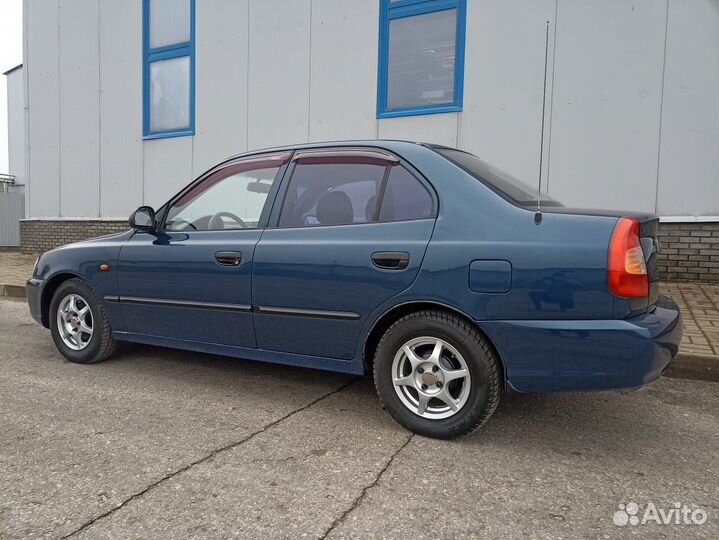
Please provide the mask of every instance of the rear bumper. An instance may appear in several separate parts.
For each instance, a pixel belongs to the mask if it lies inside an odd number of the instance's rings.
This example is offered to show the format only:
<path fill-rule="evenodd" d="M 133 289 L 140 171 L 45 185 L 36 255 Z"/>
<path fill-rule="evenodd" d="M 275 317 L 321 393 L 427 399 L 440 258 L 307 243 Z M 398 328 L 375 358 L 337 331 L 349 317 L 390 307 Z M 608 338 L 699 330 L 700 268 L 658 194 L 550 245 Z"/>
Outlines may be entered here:
<path fill-rule="evenodd" d="M 48 322 L 42 320 L 42 295 L 46 282 L 43 280 L 33 278 L 26 282 L 26 293 L 29 309 L 32 317 L 39 323 L 46 327 L 48 326 Z"/>
<path fill-rule="evenodd" d="M 477 323 L 493 341 L 504 363 L 509 384 L 520 392 L 586 391 L 631 388 L 639 387 L 659 378 L 678 350 L 682 334 L 682 320 L 677 304 L 663 296 L 651 312 L 627 320 L 499 321 L 483 321 Z"/>

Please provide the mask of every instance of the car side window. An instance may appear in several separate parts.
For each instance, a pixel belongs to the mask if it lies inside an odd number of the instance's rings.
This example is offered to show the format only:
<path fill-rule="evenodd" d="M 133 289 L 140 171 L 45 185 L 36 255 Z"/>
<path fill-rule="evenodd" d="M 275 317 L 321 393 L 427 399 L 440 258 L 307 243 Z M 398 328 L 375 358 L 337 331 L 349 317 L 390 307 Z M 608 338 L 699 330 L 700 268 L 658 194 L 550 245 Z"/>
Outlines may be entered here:
<path fill-rule="evenodd" d="M 394 165 L 390 171 L 379 214 L 379 221 L 384 222 L 422 219 L 432 217 L 434 208 L 432 196 L 426 188 L 405 168 L 400 165 Z"/>
<path fill-rule="evenodd" d="M 297 159 L 287 190 L 282 207 L 279 222 L 279 227 L 303 227 L 368 223 L 376 220 L 376 213 L 379 195 L 387 166 L 386 162 L 376 159 L 362 159 L 355 156 L 337 156 L 331 157 L 313 158 L 311 157 Z"/>
<path fill-rule="evenodd" d="M 192 187 L 173 202 L 168 211 L 165 223 L 165 231 L 191 231 L 224 230 L 256 228 L 279 169 L 289 159 L 290 153 L 283 153 L 249 158 L 230 164 L 211 174 L 201 182 Z"/>

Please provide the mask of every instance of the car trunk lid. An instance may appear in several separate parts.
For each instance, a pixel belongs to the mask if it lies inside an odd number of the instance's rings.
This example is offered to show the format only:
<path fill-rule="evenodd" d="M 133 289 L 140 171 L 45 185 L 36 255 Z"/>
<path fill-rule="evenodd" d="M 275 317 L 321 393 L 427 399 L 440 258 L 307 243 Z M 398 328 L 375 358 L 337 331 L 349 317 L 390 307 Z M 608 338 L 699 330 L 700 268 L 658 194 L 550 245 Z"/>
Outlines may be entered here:
<path fill-rule="evenodd" d="M 588 209 L 564 207 L 550 207 L 542 208 L 543 212 L 582 215 L 600 216 L 622 218 L 630 218 L 639 222 L 639 237 L 647 272 L 648 284 L 648 297 L 629 299 L 631 313 L 643 312 L 655 305 L 659 297 L 659 283 L 660 279 L 658 258 L 660 251 L 660 245 L 658 237 L 658 228 L 659 220 L 656 215 L 642 212 Z"/>
<path fill-rule="evenodd" d="M 647 274 L 649 285 L 648 307 L 656 304 L 659 297 L 659 282 L 660 278 L 658 257 L 660 252 L 660 243 L 658 237 L 658 218 L 653 215 L 643 220 L 640 220 L 640 240 L 647 270 Z"/>

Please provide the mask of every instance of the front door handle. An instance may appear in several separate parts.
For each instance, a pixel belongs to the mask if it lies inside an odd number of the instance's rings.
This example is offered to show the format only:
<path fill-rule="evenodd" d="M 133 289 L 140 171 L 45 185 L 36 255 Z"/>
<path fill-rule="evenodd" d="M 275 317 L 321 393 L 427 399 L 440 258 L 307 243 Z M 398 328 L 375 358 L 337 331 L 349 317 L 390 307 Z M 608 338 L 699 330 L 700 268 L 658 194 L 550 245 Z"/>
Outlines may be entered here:
<path fill-rule="evenodd" d="M 242 258 L 241 252 L 235 251 L 220 251 L 215 253 L 215 261 L 219 264 L 225 266 L 239 266 L 241 262 Z"/>
<path fill-rule="evenodd" d="M 375 266 L 382 269 L 395 270 L 402 270 L 408 267 L 409 261 L 409 253 L 405 252 L 376 252 L 372 254 L 372 261 Z"/>

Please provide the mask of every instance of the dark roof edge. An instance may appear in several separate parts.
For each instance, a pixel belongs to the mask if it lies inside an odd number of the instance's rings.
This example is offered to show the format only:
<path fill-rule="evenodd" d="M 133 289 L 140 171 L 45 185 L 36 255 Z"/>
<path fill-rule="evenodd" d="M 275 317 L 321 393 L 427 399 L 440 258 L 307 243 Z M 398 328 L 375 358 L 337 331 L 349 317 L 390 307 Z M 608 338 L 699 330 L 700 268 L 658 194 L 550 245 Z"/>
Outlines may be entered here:
<path fill-rule="evenodd" d="M 21 69 L 23 66 L 23 64 L 21 63 L 9 69 L 2 74 L 6 76 L 17 70 Z"/>

